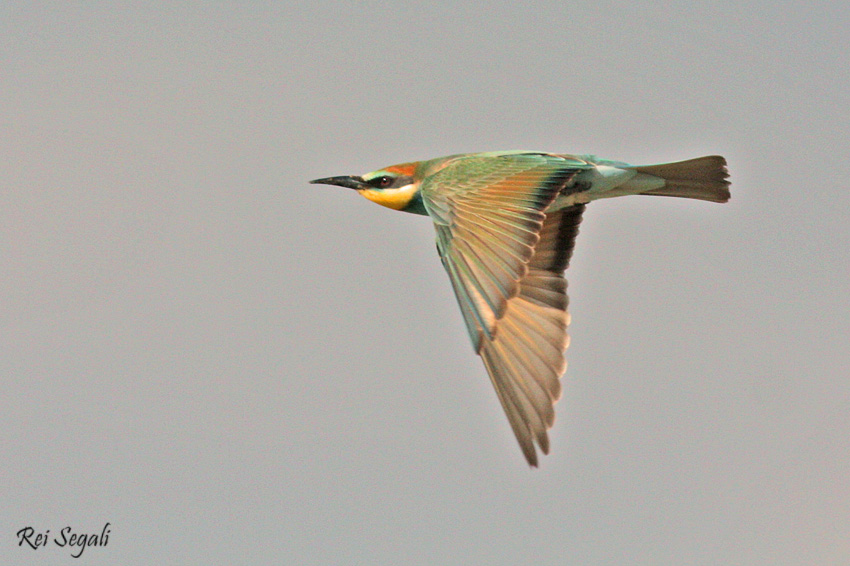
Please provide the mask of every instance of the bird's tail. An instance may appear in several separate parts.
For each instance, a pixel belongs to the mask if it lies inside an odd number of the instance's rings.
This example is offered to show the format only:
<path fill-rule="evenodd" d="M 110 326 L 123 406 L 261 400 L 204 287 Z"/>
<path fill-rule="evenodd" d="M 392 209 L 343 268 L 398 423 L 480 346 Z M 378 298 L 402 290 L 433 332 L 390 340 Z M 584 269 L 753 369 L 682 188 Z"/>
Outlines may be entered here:
<path fill-rule="evenodd" d="M 698 158 L 672 163 L 644 166 L 630 167 L 636 171 L 664 179 L 666 184 L 662 187 L 645 191 L 639 194 L 689 198 L 721 203 L 727 202 L 730 197 L 728 174 L 725 158 L 718 156 L 706 156 Z"/>

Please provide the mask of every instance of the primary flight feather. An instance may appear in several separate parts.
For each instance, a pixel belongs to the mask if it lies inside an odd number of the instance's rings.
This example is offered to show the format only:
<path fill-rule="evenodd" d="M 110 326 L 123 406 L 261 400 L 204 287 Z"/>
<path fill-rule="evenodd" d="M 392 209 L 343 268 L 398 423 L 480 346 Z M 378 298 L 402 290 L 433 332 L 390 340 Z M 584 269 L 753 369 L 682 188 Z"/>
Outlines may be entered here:
<path fill-rule="evenodd" d="M 730 198 L 726 161 L 719 155 L 666 164 L 640 166 L 588 156 L 526 151 L 503 151 L 457 155 L 391 166 L 359 176 L 342 176 L 319 179 L 310 182 L 352 188 L 368 199 L 389 208 L 428 216 L 434 221 L 439 255 L 455 292 L 474 350 L 482 359 L 525 458 L 531 466 L 538 466 L 536 446 L 546 455 L 549 450 L 548 431 L 554 423 L 554 405 L 561 395 L 560 378 L 567 368 L 564 353 L 568 345 L 567 283 L 564 277 L 586 203 L 596 199 L 639 194 L 681 197 L 723 203 Z"/>

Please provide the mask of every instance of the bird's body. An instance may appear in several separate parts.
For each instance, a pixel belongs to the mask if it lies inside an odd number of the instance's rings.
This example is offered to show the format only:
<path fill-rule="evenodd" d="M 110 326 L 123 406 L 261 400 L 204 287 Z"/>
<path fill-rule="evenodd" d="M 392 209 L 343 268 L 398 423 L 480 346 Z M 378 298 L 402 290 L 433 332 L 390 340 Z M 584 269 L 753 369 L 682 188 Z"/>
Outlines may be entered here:
<path fill-rule="evenodd" d="M 526 151 L 504 151 L 458 155 L 392 166 L 360 176 L 332 177 L 311 182 L 354 188 L 367 199 L 392 209 L 430 216 L 436 227 L 438 252 L 451 281 L 476 353 L 481 357 L 525 456 L 531 466 L 537 466 L 536 443 L 545 454 L 549 448 L 547 432 L 554 422 L 554 404 L 561 395 L 560 378 L 567 368 L 563 354 L 568 344 L 566 281 L 564 277 L 585 204 L 597 199 L 637 194 L 683 197 L 723 203 L 730 198 L 724 158 L 715 155 L 681 162 L 649 166 L 636 166 L 586 155 L 571 155 Z"/>

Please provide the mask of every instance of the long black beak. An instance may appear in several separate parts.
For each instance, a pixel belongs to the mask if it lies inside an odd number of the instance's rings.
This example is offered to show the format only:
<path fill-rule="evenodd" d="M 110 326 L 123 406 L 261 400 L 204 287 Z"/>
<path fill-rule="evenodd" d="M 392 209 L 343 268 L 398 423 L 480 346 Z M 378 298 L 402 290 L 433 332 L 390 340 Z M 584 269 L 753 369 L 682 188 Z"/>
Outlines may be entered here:
<path fill-rule="evenodd" d="M 360 176 L 337 176 L 335 177 L 323 178 L 310 181 L 311 184 L 321 184 L 341 186 L 346 188 L 359 189 L 368 188 L 368 187 Z"/>

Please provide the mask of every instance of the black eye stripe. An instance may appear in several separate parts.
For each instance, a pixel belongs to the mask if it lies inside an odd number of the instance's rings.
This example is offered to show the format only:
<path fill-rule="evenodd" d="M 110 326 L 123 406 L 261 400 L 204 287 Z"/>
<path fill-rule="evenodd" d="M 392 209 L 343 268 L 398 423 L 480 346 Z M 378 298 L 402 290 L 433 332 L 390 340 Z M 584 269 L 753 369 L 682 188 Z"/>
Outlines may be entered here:
<path fill-rule="evenodd" d="M 393 182 L 393 178 L 386 175 L 382 175 L 368 181 L 368 184 L 374 187 L 379 188 L 387 188 L 391 186 Z"/>
<path fill-rule="evenodd" d="M 410 176 L 402 176 L 394 177 L 390 175 L 382 175 L 365 182 L 370 186 L 383 189 L 401 187 L 410 184 L 414 179 Z"/>

